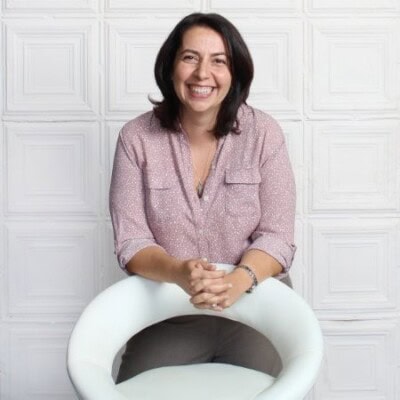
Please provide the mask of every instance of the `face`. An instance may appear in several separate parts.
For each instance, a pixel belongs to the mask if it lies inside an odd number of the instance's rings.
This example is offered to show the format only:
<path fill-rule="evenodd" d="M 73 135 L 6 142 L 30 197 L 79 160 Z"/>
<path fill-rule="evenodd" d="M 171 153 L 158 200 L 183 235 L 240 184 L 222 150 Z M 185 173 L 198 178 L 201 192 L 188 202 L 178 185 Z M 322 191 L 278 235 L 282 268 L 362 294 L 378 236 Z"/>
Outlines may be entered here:
<path fill-rule="evenodd" d="M 196 115 L 206 115 L 215 118 L 222 102 L 229 91 L 232 79 L 229 67 L 229 63 L 227 51 L 223 40 L 220 34 L 209 28 L 205 27 L 195 26 L 185 32 L 182 39 L 182 44 L 176 55 L 174 66 L 173 81 L 175 91 L 181 103 L 181 111 L 185 116 Z"/>

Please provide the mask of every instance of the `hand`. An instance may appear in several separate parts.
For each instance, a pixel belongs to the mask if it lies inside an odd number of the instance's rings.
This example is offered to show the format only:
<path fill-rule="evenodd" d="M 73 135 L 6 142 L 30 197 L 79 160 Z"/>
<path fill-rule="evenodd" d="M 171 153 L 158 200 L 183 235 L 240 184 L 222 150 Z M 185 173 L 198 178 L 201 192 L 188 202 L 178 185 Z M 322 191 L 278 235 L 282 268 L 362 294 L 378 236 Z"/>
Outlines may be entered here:
<path fill-rule="evenodd" d="M 202 291 L 195 294 L 191 297 L 191 302 L 196 308 L 205 309 L 211 309 L 217 311 L 221 311 L 235 303 L 241 296 L 251 285 L 251 280 L 244 270 L 237 269 L 226 275 L 217 282 L 209 282 L 205 280 L 202 281 L 203 285 Z"/>
<path fill-rule="evenodd" d="M 211 264 L 205 259 L 189 259 L 181 262 L 177 271 L 178 271 L 174 280 L 184 291 L 190 295 L 194 295 L 200 291 L 202 286 L 201 282 L 207 282 L 209 285 L 212 281 L 217 284 L 222 282 L 220 281 L 226 274 L 224 270 L 216 270 L 215 266 Z M 226 289 L 226 284 L 223 288 Z"/>

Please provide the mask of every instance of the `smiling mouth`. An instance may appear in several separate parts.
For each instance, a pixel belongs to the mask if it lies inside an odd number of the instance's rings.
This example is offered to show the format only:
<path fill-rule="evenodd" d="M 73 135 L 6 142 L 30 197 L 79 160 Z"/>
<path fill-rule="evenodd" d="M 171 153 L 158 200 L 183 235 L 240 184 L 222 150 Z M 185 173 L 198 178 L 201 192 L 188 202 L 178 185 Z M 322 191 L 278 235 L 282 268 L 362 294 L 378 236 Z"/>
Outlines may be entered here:
<path fill-rule="evenodd" d="M 191 93 L 199 95 L 210 95 L 214 88 L 210 86 L 203 86 L 189 85 L 189 90 L 190 88 Z"/>

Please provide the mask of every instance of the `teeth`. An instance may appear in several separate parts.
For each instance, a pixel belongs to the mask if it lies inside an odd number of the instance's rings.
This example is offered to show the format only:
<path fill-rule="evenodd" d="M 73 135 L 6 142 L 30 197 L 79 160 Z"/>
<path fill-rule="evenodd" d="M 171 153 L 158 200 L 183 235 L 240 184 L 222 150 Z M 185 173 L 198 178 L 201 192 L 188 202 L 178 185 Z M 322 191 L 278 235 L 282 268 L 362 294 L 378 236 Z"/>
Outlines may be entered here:
<path fill-rule="evenodd" d="M 191 86 L 190 88 L 192 92 L 199 94 L 207 94 L 211 93 L 212 89 L 212 87 L 205 87 Z"/>

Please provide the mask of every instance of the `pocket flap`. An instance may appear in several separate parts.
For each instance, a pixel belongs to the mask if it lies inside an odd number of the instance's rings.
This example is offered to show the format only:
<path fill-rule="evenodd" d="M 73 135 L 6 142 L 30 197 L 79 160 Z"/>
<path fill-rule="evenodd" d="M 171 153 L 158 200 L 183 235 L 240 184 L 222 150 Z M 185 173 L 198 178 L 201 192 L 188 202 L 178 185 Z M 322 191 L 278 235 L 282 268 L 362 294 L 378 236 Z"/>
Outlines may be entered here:
<path fill-rule="evenodd" d="M 253 167 L 251 168 L 231 169 L 227 169 L 225 175 L 225 182 L 231 184 L 259 184 L 261 181 L 261 176 L 258 167 Z"/>

